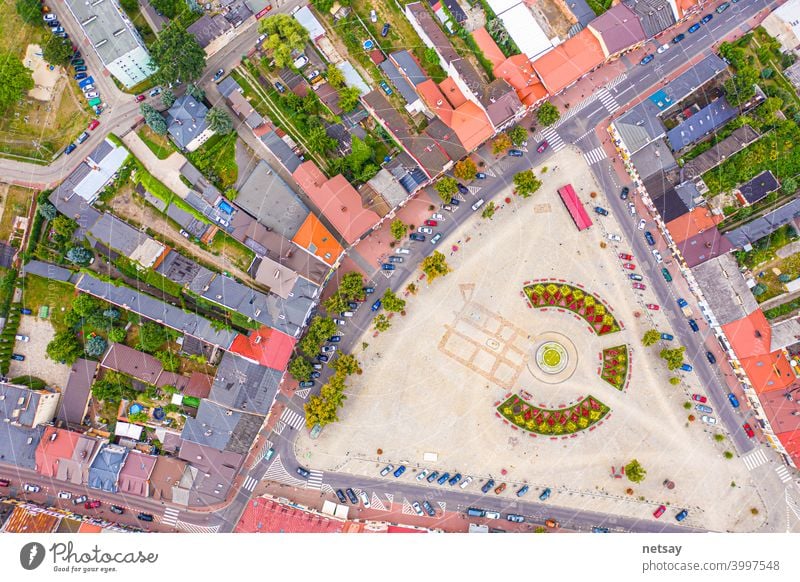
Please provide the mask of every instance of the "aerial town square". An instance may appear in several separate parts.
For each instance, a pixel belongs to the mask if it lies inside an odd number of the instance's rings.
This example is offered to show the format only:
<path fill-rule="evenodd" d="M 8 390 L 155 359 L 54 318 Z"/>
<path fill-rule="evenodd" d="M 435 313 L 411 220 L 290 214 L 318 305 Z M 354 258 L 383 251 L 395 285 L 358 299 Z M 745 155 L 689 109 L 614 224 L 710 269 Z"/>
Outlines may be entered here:
<path fill-rule="evenodd" d="M 205 4 L 189 0 L 4 0 L 0 46 L 0 531 L 11 533 L 548 533 L 544 541 L 575 533 L 800 533 L 800 0 L 216 0 Z M 30 548 L 20 555 L 23 569 L 34 569 L 38 550 Z"/>

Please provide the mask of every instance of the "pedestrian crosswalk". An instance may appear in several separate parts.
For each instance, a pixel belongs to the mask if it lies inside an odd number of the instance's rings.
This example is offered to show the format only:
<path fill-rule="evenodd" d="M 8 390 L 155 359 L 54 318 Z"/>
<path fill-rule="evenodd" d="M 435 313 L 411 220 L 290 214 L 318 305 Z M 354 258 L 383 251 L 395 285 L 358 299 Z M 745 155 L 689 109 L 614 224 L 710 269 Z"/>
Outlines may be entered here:
<path fill-rule="evenodd" d="M 775 470 L 778 475 L 781 482 L 785 483 L 792 480 L 792 476 L 790 471 L 785 465 L 781 465 L 777 467 L 776 466 Z"/>
<path fill-rule="evenodd" d="M 305 420 L 303 416 L 297 412 L 290 408 L 285 408 L 280 418 L 281 421 L 297 430 L 301 429 L 305 424 Z"/>
<path fill-rule="evenodd" d="M 800 503 L 790 496 L 788 487 L 785 493 L 785 497 L 788 509 L 789 509 L 793 512 L 797 519 L 800 519 Z"/>
<path fill-rule="evenodd" d="M 599 162 L 608 157 L 605 151 L 602 147 L 597 147 L 585 153 L 584 157 L 588 164 L 591 165 Z"/>
<path fill-rule="evenodd" d="M 769 461 L 768 460 L 767 456 L 763 449 L 757 449 L 742 457 L 742 459 L 747 469 L 751 471 Z"/>
<path fill-rule="evenodd" d="M 162 517 L 161 522 L 164 524 L 173 526 L 177 523 L 177 519 L 179 514 L 179 510 L 171 507 L 166 508 Z"/>
<path fill-rule="evenodd" d="M 554 129 L 549 127 L 543 129 L 541 133 L 548 143 L 550 148 L 555 152 L 559 151 L 565 147 L 565 143 Z"/>
<path fill-rule="evenodd" d="M 243 488 L 247 490 L 252 492 L 255 488 L 258 482 L 258 480 L 257 480 L 252 477 L 248 475 L 245 480 L 243 484 Z"/>
<path fill-rule="evenodd" d="M 627 74 L 624 72 L 606 84 L 605 89 L 610 90 L 617 86 L 620 83 L 627 79 Z"/>
<path fill-rule="evenodd" d="M 307 488 L 320 490 L 322 488 L 322 484 L 323 472 L 316 470 L 311 470 L 310 475 L 306 483 Z"/>
<path fill-rule="evenodd" d="M 602 103 L 610 113 L 613 113 L 619 109 L 620 107 L 616 100 L 609 92 L 606 88 L 601 88 L 596 94 Z"/>
<path fill-rule="evenodd" d="M 180 529 L 187 532 L 194 533 L 216 533 L 219 529 L 219 524 L 212 526 L 204 526 L 178 521 L 176 525 Z"/>

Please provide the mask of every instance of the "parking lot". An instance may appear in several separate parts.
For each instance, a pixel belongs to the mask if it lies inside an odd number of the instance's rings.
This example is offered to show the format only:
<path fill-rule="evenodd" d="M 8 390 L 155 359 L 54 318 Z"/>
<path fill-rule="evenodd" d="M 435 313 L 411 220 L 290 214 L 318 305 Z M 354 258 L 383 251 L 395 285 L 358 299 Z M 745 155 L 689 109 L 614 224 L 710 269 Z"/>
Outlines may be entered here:
<path fill-rule="evenodd" d="M 582 158 L 567 147 L 549 162 L 561 169 L 540 175 L 544 187 L 527 201 L 514 198 L 489 221 L 477 215 L 439 245 L 454 272 L 407 298 L 406 317 L 394 316 L 392 328 L 374 339 L 369 333 L 369 348 L 359 356 L 364 372 L 351 378 L 349 394 L 336 424 L 327 427 L 315 442 L 304 436 L 298 440 L 298 458 L 307 459 L 310 467 L 374 476 L 385 462 L 409 465 L 408 476 L 423 467 L 475 476 L 474 491 L 485 477 L 508 482 L 507 496 L 522 483 L 530 483 L 531 495 L 548 486 L 554 492 L 547 503 L 649 519 L 658 504 L 690 509 L 687 524 L 717 530 L 748 530 L 759 526 L 761 518 L 750 515 L 750 507 L 763 509 L 748 485 L 750 477 L 741 461 L 724 459 L 722 453 L 733 448 L 713 440 L 715 429 L 687 420 L 689 412 L 682 407 L 691 392 L 702 392 L 688 373 L 686 385 L 670 386 L 670 374 L 656 356 L 662 346 L 643 348 L 640 339 L 653 322 L 668 331 L 658 312 L 649 312 L 643 305 L 655 301 L 648 291 L 634 291 L 617 253 L 629 251 L 625 241 L 609 243 L 606 230 L 620 232 L 613 215 L 600 220 L 590 211 L 595 225 L 579 234 L 555 190 L 570 182 L 586 207 L 606 205 L 602 194 L 592 201 L 589 192 L 598 190 Z M 567 438 L 533 437 L 506 424 L 494 414 L 496 403 L 523 390 L 531 394 L 531 403 L 559 408 L 590 394 L 612 409 L 602 425 Z M 530 309 L 521 293 L 524 282 L 536 279 L 557 279 L 580 284 L 604 300 L 626 327 L 620 332 L 597 337 L 571 314 Z M 553 331 L 567 337 L 574 344 L 575 370 L 564 382 L 547 385 L 530 372 L 536 341 Z M 597 376 L 601 349 L 626 343 L 632 350 L 632 378 L 626 392 L 618 391 Z M 612 477 L 610 471 L 636 457 L 649 473 L 640 485 Z M 665 478 L 677 483 L 671 491 L 661 486 Z M 671 519 L 678 509 L 671 509 L 663 519 Z M 505 195 L 494 199 L 502 206 Z"/>
<path fill-rule="evenodd" d="M 13 378 L 25 375 L 30 375 L 44 380 L 48 386 L 60 389 L 64 388 L 70 371 L 70 367 L 51 360 L 46 355 L 46 347 L 54 335 L 53 328 L 49 321 L 38 318 L 34 316 L 22 315 L 17 334 L 30 337 L 28 342 L 19 341 L 15 343 L 14 353 L 25 356 L 25 361 L 11 361 L 8 377 Z"/>

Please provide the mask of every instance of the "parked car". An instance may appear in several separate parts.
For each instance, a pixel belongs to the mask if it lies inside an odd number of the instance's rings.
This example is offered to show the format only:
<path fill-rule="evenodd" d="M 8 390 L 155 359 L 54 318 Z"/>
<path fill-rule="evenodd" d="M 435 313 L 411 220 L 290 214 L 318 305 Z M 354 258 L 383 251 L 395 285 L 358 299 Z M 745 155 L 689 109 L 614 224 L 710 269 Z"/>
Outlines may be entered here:
<path fill-rule="evenodd" d="M 730 6 L 730 2 L 725 2 L 716 8 L 716 13 L 720 14 L 726 10 Z"/>
<path fill-rule="evenodd" d="M 665 512 L 666 511 L 666 507 L 665 505 L 661 505 L 654 511 L 653 515 L 656 519 L 660 518 Z"/>
<path fill-rule="evenodd" d="M 705 396 L 698 394 L 692 394 L 692 400 L 697 401 L 695 402 L 705 403 L 707 402 L 707 398 Z"/>
<path fill-rule="evenodd" d="M 97 128 L 100 124 L 100 122 L 96 119 L 92 119 L 94 120 L 91 120 L 88 126 L 88 130 L 92 131 Z"/>
<path fill-rule="evenodd" d="M 427 501 L 423 501 L 423 507 L 430 517 L 435 517 L 436 513 L 430 503 L 426 500 Z"/>
<path fill-rule="evenodd" d="M 450 203 L 453 206 L 457 207 L 460 205 L 460 201 L 456 198 L 451 198 Z"/>
<path fill-rule="evenodd" d="M 623 253 L 619 253 L 618 256 L 621 259 L 626 261 L 630 261 L 633 260 L 633 256 L 629 254 Z"/>
<path fill-rule="evenodd" d="M 417 230 L 421 233 L 428 234 L 433 234 L 433 230 L 431 228 L 423 226 L 419 226 Z"/>
<path fill-rule="evenodd" d="M 436 220 L 430 219 L 428 219 L 424 221 L 424 225 L 427 226 L 435 227 L 438 226 L 438 222 Z"/>
<path fill-rule="evenodd" d="M 516 493 L 516 497 L 521 497 L 525 495 L 529 490 L 529 486 L 526 484 L 521 487 Z"/>
<path fill-rule="evenodd" d="M 473 477 L 469 476 L 468 476 L 460 483 L 459 488 L 464 489 L 473 481 Z"/>
<path fill-rule="evenodd" d="M 392 95 L 393 91 L 385 81 L 380 81 L 379 85 L 385 93 L 388 96 Z"/>
<path fill-rule="evenodd" d="M 699 327 L 697 323 L 694 319 L 689 319 L 688 321 L 689 325 L 693 332 L 697 332 L 699 331 Z"/>
<path fill-rule="evenodd" d="M 715 417 L 703 415 L 701 418 L 702 422 L 707 423 L 705 424 L 713 425 L 717 424 L 717 421 Z"/>
<path fill-rule="evenodd" d="M 277 91 L 282 94 L 286 92 L 286 88 L 281 82 L 277 81 L 274 84 L 274 85 Z"/>
<path fill-rule="evenodd" d="M 482 172 L 478 172 L 475 177 L 477 178 L 475 179 L 482 179 L 480 180 L 486 179 L 486 174 Z"/>
<path fill-rule="evenodd" d="M 629 279 L 636 281 L 642 281 L 643 279 L 642 275 L 635 273 L 630 273 L 632 274 L 628 274 Z"/>
<path fill-rule="evenodd" d="M 656 242 L 651 232 L 649 231 L 644 231 L 644 236 L 649 245 L 653 246 L 657 243 Z"/>
<path fill-rule="evenodd" d="M 136 103 L 144 101 L 146 98 L 144 94 L 140 94 L 135 97 L 135 101 L 138 102 Z"/>
<path fill-rule="evenodd" d="M 320 362 L 328 362 L 330 358 L 326 355 L 324 354 L 320 354 L 316 356 L 316 360 Z"/>
<path fill-rule="evenodd" d="M 740 404 L 737 397 L 732 393 L 728 393 L 727 397 L 730 403 L 733 408 L 737 408 L 741 405 Z"/>
<path fill-rule="evenodd" d="M 88 497 L 86 495 L 82 495 L 72 500 L 74 505 L 78 505 L 83 503 L 87 501 Z"/>
<path fill-rule="evenodd" d="M 632 217 L 635 216 L 636 212 L 636 208 L 634 203 L 630 202 L 628 204 L 629 213 Z"/>
<path fill-rule="evenodd" d="M 310 471 L 305 468 L 299 465 L 296 469 L 296 473 L 307 480 L 310 476 Z"/>
<path fill-rule="evenodd" d="M 25 342 L 29 342 L 30 338 L 26 335 L 16 334 L 15 336 L 15 340 L 18 341 Z"/>
<path fill-rule="evenodd" d="M 441 239 L 443 235 L 439 232 L 434 235 L 431 240 L 430 243 L 434 245 L 438 243 Z"/>
<path fill-rule="evenodd" d="M 411 233 L 409 236 L 410 239 L 416 241 L 420 242 L 424 242 L 426 239 L 424 235 L 417 233 Z"/>
<path fill-rule="evenodd" d="M 371 10 L 370 11 L 370 20 L 372 23 L 376 23 L 377 21 L 377 14 L 375 10 L 373 9 Z"/>
<path fill-rule="evenodd" d="M 635 264 L 627 262 L 622 265 L 623 267 L 624 268 L 630 270 L 635 270 Z"/>
<path fill-rule="evenodd" d="M 688 515 L 688 510 L 684 509 L 678 513 L 675 517 L 675 518 L 678 522 L 682 522 Z"/>
<path fill-rule="evenodd" d="M 596 527 L 592 527 L 591 533 L 608 533 L 610 532 L 609 528 L 605 527 L 603 527 L 595 526 Z"/>
<path fill-rule="evenodd" d="M 706 352 L 706 357 L 709 362 L 709 363 L 714 364 L 716 363 L 716 359 L 713 353 L 709 351 Z"/>
<path fill-rule="evenodd" d="M 680 42 L 685 39 L 685 34 L 681 33 L 682 34 L 679 34 L 672 39 L 672 43 L 675 44 L 679 43 Z"/>
<path fill-rule="evenodd" d="M 383 27 L 381 31 L 381 37 L 386 37 L 390 29 L 390 23 L 384 23 Z"/>
<path fill-rule="evenodd" d="M 560 527 L 560 523 L 558 521 L 551 518 L 549 518 L 545 520 L 545 524 L 548 528 L 555 529 L 559 528 Z"/>
<path fill-rule="evenodd" d="M 315 382 L 313 381 L 303 381 L 299 383 L 299 387 L 302 388 L 310 388 L 315 386 Z"/>
<path fill-rule="evenodd" d="M 640 61 L 640 65 L 646 65 L 653 61 L 655 57 L 653 54 L 648 54 Z"/>
<path fill-rule="evenodd" d="M 693 33 L 699 30 L 700 28 L 700 23 L 695 23 L 695 24 L 689 27 L 688 29 L 688 33 Z"/>
<path fill-rule="evenodd" d="M 604 216 L 608 216 L 609 214 L 608 210 L 605 209 L 601 207 L 598 206 L 594 208 L 594 211 L 598 214 Z"/>
<path fill-rule="evenodd" d="M 663 44 L 658 48 L 656 52 L 659 54 L 661 54 L 666 51 L 670 48 L 670 45 L 668 44 Z"/>
<path fill-rule="evenodd" d="M 743 424 L 743 428 L 746 434 L 749 438 L 754 438 L 755 434 L 750 424 L 746 422 Z"/>
<path fill-rule="evenodd" d="M 525 520 L 524 516 L 519 515 L 515 514 L 508 514 L 506 519 L 510 522 L 517 523 L 523 523 Z"/>
<path fill-rule="evenodd" d="M 71 154 L 77 147 L 77 145 L 73 143 L 71 143 L 65 148 L 64 153 L 67 155 Z"/>
<path fill-rule="evenodd" d="M 667 282 L 672 282 L 673 280 L 671 275 L 669 271 L 666 267 L 662 267 L 661 272 L 664 278 Z"/>
<path fill-rule="evenodd" d="M 90 500 L 85 503 L 84 506 L 87 509 L 92 509 L 97 508 L 101 506 L 101 502 L 98 500 Z"/>
<path fill-rule="evenodd" d="M 347 503 L 347 499 L 341 489 L 336 489 L 335 493 L 340 503 L 345 504 Z"/>
<path fill-rule="evenodd" d="M 428 469 L 424 469 L 418 473 L 416 477 L 416 481 L 421 481 L 426 477 L 428 473 Z"/>
<path fill-rule="evenodd" d="M 335 335 L 333 336 L 329 337 L 327 341 L 331 343 L 340 343 L 342 339 L 342 336 L 340 335 Z"/>
<path fill-rule="evenodd" d="M 400 465 L 394 472 L 393 474 L 395 478 L 398 478 L 402 476 L 402 475 L 406 470 L 406 466 L 402 465 Z"/>
<path fill-rule="evenodd" d="M 652 249 L 652 251 L 651 251 L 653 255 L 656 260 L 657 264 L 661 264 L 663 262 L 663 258 L 659 251 L 656 249 Z"/>
<path fill-rule="evenodd" d="M 11 358 L 12 360 L 19 361 L 25 361 L 25 356 L 20 354 L 12 353 Z"/>
<path fill-rule="evenodd" d="M 696 404 L 695 407 L 696 410 L 702 413 L 711 414 L 713 413 L 713 409 L 710 407 L 706 405 L 702 404 Z"/>
<path fill-rule="evenodd" d="M 522 157 L 524 153 L 520 150 L 516 149 L 511 149 L 509 150 L 508 151 L 508 155 L 512 157 Z"/>
<path fill-rule="evenodd" d="M 421 506 L 419 502 L 417 501 L 416 501 L 412 503 L 412 507 L 417 515 L 419 516 L 423 516 L 424 514 Z"/>
<path fill-rule="evenodd" d="M 352 488 L 348 488 L 347 487 L 346 492 L 347 497 L 352 504 L 357 505 L 358 503 L 358 499 L 354 492 Z"/>
<path fill-rule="evenodd" d="M 371 311 L 377 311 L 381 308 L 382 302 L 380 298 L 373 303 L 371 307 Z"/>
<path fill-rule="evenodd" d="M 632 285 L 633 288 L 639 290 L 645 290 L 647 286 L 641 283 L 636 282 L 632 283 Z"/>
<path fill-rule="evenodd" d="M 88 71 L 88 68 L 84 65 L 78 65 L 73 67 L 75 72 L 84 72 Z"/>
<path fill-rule="evenodd" d="M 388 263 L 383 263 L 381 266 L 382 270 L 387 271 L 394 271 L 396 268 L 394 264 Z"/>
<path fill-rule="evenodd" d="M 87 140 L 90 136 L 89 132 L 84 131 L 76 138 L 76 142 L 77 144 L 81 144 Z"/>
<path fill-rule="evenodd" d="M 455 486 L 461 480 L 462 476 L 459 472 L 454 475 L 448 480 L 448 484 L 451 486 Z"/>
<path fill-rule="evenodd" d="M 551 489 L 549 488 L 545 488 L 539 496 L 539 500 L 542 501 L 546 501 L 551 495 Z"/>
<path fill-rule="evenodd" d="M 381 476 L 385 476 L 387 475 L 394 470 L 394 466 L 390 464 L 389 464 L 381 470 L 380 474 Z"/>
<path fill-rule="evenodd" d="M 43 20 L 46 22 L 50 22 L 56 20 L 57 20 L 57 16 L 55 14 L 49 13 L 44 15 L 43 16 Z"/>
<path fill-rule="evenodd" d="M 660 338 L 667 341 L 670 341 L 674 339 L 674 336 L 671 334 L 665 333 L 661 333 Z"/>
<path fill-rule="evenodd" d="M 645 219 L 641 219 L 638 224 L 636 229 L 641 231 L 644 230 L 644 229 L 646 225 L 646 221 Z"/>
<path fill-rule="evenodd" d="M 437 479 L 437 483 L 438 485 L 442 485 L 446 482 L 447 482 L 450 477 L 450 476 L 449 472 L 445 472 Z"/>
<path fill-rule="evenodd" d="M 341 319 L 337 318 L 333 318 L 334 323 L 338 325 L 344 325 L 346 324 L 346 320 Z"/>
<path fill-rule="evenodd" d="M 60 491 L 58 494 L 58 498 L 61 499 L 71 499 L 72 495 L 70 492 L 64 491 Z"/>
<path fill-rule="evenodd" d="M 35 484 L 25 483 L 23 486 L 23 490 L 26 492 L 35 493 L 41 491 L 41 487 L 40 486 Z"/>
<path fill-rule="evenodd" d="M 503 482 L 494 489 L 495 494 L 499 495 L 500 494 L 505 490 L 507 486 L 505 482 Z"/>
<path fill-rule="evenodd" d="M 429 483 L 433 483 L 437 478 L 439 474 L 438 471 L 433 471 L 427 476 L 426 481 Z"/>
<path fill-rule="evenodd" d="M 681 371 L 690 372 L 694 369 L 693 368 L 690 364 L 684 363 L 679 368 Z"/>
<path fill-rule="evenodd" d="M 85 93 L 85 97 L 88 99 L 94 99 L 99 97 L 99 92 L 95 91 L 89 91 Z"/>
<path fill-rule="evenodd" d="M 482 487 L 481 489 L 482 493 L 486 494 L 487 493 L 491 490 L 495 483 L 493 479 L 490 479 L 486 481 L 486 482 Z"/>
<path fill-rule="evenodd" d="M 137 519 L 141 521 L 151 522 L 155 521 L 153 515 L 147 513 L 141 512 L 137 514 Z"/>
<path fill-rule="evenodd" d="M 321 352 L 326 353 L 331 353 L 336 351 L 336 346 L 325 345 L 327 346 L 321 346 Z"/>
<path fill-rule="evenodd" d="M 660 309 L 659 305 L 650 303 L 649 303 L 645 305 L 649 310 L 653 310 L 656 311 Z"/>
<path fill-rule="evenodd" d="M 87 73 L 83 72 L 81 72 L 74 75 L 74 77 L 75 80 L 80 80 L 84 79 L 88 77 Z"/>
<path fill-rule="evenodd" d="M 224 68 L 219 68 L 212 79 L 215 83 L 220 81 L 222 78 L 224 74 Z"/>
<path fill-rule="evenodd" d="M 713 15 L 711 14 L 707 14 L 700 20 L 701 24 L 706 24 L 709 22 L 713 19 Z"/>
<path fill-rule="evenodd" d="M 160 94 L 161 94 L 162 90 L 161 87 L 155 87 L 149 92 L 149 96 L 152 97 L 154 97 Z"/>
<path fill-rule="evenodd" d="M 629 193 L 629 188 L 627 187 L 623 187 L 620 193 L 620 198 L 625 201 L 628 197 Z"/>
<path fill-rule="evenodd" d="M 621 236 L 617 234 L 616 234 L 611 233 L 607 234 L 607 239 L 613 241 L 617 242 L 621 242 Z"/>
<path fill-rule="evenodd" d="M 32 310 L 28 308 L 20 308 L 20 313 L 24 315 L 30 315 L 32 314 Z"/>
<path fill-rule="evenodd" d="M 459 182 L 456 183 L 457 189 L 462 195 L 466 195 L 469 194 L 469 190 L 462 184 Z"/>
<path fill-rule="evenodd" d="M 545 139 L 537 148 L 537 153 L 542 153 L 547 149 L 549 145 L 547 141 Z"/>

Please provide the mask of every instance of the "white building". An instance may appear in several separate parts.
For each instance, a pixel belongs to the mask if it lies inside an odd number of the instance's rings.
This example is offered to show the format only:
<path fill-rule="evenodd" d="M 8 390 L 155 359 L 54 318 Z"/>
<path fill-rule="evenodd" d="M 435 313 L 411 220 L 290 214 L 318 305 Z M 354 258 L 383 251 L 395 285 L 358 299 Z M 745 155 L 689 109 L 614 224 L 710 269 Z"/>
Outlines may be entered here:
<path fill-rule="evenodd" d="M 522 53 L 532 60 L 551 50 L 554 45 L 534 17 L 529 7 L 521 0 L 488 0 L 487 2 L 504 26 L 509 35 Z"/>
<path fill-rule="evenodd" d="M 65 3 L 80 26 L 108 71 L 128 89 L 145 80 L 155 72 L 150 56 L 141 38 L 133 25 L 115 0 L 65 0 Z"/>
<path fill-rule="evenodd" d="M 800 0 L 790 0 L 775 10 L 765 18 L 762 24 L 768 33 L 777 39 L 781 44 L 783 51 L 791 51 L 800 46 Z"/>

